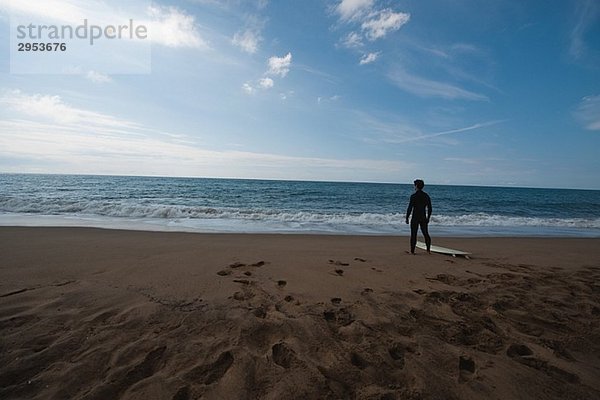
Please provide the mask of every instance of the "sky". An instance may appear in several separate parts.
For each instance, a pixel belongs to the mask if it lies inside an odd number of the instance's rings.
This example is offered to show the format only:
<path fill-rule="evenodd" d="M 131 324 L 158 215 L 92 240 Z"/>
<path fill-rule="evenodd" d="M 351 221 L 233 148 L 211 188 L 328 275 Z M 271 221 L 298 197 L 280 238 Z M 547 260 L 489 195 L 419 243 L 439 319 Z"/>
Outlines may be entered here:
<path fill-rule="evenodd" d="M 22 73 L 10 69 L 13 50 L 11 18 L 35 18 L 52 23 L 74 24 L 83 16 L 93 19 L 97 0 L 43 0 L 24 2 L 0 0 L 0 172 L 175 176 L 408 183 L 419 177 L 432 184 L 514 186 L 600 189 L 600 3 L 593 0 L 552 1 L 454 0 L 421 1 L 347 0 L 210 0 L 150 1 L 135 17 L 151 24 L 150 57 L 141 73 L 114 73 L 105 64 L 119 65 L 127 56 L 102 52 L 103 63 L 79 65 L 59 73 Z M 103 16 L 105 22 L 123 12 L 116 10 Z M 146 62 L 130 53 L 130 61 Z"/>

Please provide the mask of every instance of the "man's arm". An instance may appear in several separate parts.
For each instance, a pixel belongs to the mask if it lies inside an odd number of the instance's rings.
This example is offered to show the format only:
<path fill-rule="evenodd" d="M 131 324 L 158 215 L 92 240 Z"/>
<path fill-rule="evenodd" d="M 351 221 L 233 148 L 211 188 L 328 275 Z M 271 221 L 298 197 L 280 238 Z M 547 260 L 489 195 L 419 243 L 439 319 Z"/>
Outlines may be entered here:
<path fill-rule="evenodd" d="M 409 221 L 409 217 L 413 208 L 413 196 L 411 196 L 410 199 L 408 207 L 406 213 L 406 222 L 408 225 Z"/>
<path fill-rule="evenodd" d="M 432 205 L 431 200 L 429 196 L 427 196 L 427 222 L 429 222 L 432 212 Z"/>

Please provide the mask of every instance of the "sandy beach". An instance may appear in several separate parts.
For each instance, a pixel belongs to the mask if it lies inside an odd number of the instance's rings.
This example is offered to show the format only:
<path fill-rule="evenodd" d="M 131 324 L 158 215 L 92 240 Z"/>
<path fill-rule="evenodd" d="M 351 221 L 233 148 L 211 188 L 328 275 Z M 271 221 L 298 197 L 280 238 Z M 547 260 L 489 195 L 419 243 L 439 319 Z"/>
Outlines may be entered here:
<path fill-rule="evenodd" d="M 600 399 L 600 239 L 516 238 L 434 238 L 434 244 L 472 252 L 470 259 L 423 253 L 407 255 L 407 237 L 213 234 L 196 234 L 106 230 L 86 228 L 33 228 L 1 227 L 0 236 L 0 399 L 541 399 Z"/>

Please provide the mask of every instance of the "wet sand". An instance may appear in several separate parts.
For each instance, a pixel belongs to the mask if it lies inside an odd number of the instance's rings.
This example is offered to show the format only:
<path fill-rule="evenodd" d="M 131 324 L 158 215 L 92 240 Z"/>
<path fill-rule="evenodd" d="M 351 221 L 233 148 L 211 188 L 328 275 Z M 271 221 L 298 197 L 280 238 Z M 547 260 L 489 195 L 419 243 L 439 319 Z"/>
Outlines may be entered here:
<path fill-rule="evenodd" d="M 406 255 L 407 237 L 209 234 L 145 232 L 76 228 L 32 228 L 0 227 L 0 399 L 485 399 L 600 399 L 600 239 L 508 238 L 438 238 L 434 244 L 473 252 L 471 260 L 418 252 L 416 256 Z"/>

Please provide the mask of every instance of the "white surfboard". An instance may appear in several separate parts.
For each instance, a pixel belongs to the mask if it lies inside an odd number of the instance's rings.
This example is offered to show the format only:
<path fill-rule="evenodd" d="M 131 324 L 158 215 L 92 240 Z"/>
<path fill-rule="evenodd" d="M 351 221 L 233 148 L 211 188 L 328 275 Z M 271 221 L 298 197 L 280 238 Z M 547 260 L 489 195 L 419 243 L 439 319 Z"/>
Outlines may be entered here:
<path fill-rule="evenodd" d="M 437 246 L 432 245 L 430 249 L 432 253 L 433 252 L 441 254 L 450 255 L 454 257 L 459 256 L 460 256 L 464 257 L 468 259 L 471 254 L 471 253 L 453 249 Z M 418 241 L 416 245 L 419 249 L 421 249 L 426 250 L 427 248 L 425 243 Z"/>

